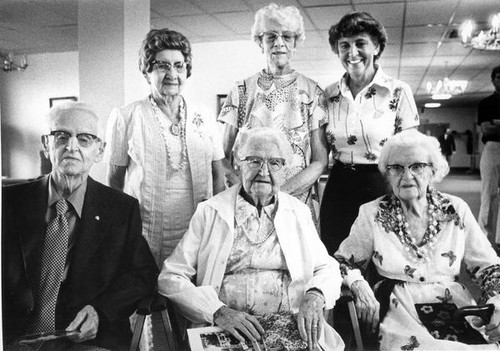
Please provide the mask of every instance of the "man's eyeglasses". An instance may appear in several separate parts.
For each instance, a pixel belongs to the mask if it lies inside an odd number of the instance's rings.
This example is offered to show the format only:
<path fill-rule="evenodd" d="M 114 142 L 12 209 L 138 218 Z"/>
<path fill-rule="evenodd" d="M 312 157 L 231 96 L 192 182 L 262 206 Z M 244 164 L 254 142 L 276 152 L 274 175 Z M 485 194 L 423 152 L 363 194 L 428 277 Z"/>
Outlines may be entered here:
<path fill-rule="evenodd" d="M 77 142 L 78 142 L 79 146 L 86 148 L 92 146 L 96 140 L 100 140 L 98 136 L 88 133 L 80 133 L 76 135 Z M 53 136 L 55 141 L 56 145 L 61 146 L 69 145 L 69 141 L 72 136 L 70 133 L 63 131 L 53 131 L 47 136 Z"/>
<path fill-rule="evenodd" d="M 155 60 L 151 62 L 153 66 L 157 71 L 164 72 L 169 71 L 173 68 L 179 73 L 183 73 L 186 69 L 186 62 L 181 61 L 172 63 L 164 61 L 159 60 Z"/>
<path fill-rule="evenodd" d="M 295 39 L 297 35 L 293 32 L 289 31 L 278 32 L 274 31 L 266 31 L 268 32 L 264 32 L 260 35 L 267 43 L 271 44 L 275 42 L 278 38 L 279 37 L 281 37 L 283 41 L 287 44 L 292 43 Z"/>
<path fill-rule="evenodd" d="M 396 176 L 402 176 L 405 174 L 405 170 L 408 169 L 412 175 L 421 175 L 426 167 L 431 167 L 432 165 L 428 163 L 415 163 L 408 166 L 404 166 L 396 164 L 387 166 L 387 170 L 391 175 Z"/>
<path fill-rule="evenodd" d="M 256 156 L 248 156 L 240 160 L 247 162 L 248 166 L 253 169 L 259 169 L 259 170 L 263 167 L 264 163 L 267 163 L 268 167 L 269 170 L 274 172 L 279 170 L 282 169 L 285 164 L 285 159 L 281 158 L 264 158 Z"/>

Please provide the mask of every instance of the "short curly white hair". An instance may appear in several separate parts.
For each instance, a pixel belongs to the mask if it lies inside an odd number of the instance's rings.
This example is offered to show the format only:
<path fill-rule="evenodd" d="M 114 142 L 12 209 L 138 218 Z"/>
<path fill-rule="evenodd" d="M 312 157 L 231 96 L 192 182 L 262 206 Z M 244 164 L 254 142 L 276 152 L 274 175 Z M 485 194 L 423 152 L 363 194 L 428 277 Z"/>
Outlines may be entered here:
<path fill-rule="evenodd" d="M 296 33 L 296 43 L 302 43 L 305 39 L 305 31 L 303 18 L 297 8 L 293 6 L 279 6 L 274 3 L 270 3 L 270 4 L 258 10 L 255 15 L 254 23 L 251 29 L 251 37 L 257 44 L 261 45 L 261 34 L 267 30 L 270 24 L 278 25 L 280 27 L 284 27 Z"/>
<path fill-rule="evenodd" d="M 277 146 L 281 153 L 281 157 L 285 158 L 286 165 L 289 165 L 292 159 L 293 151 L 289 141 L 288 140 L 286 135 L 281 131 L 277 129 L 266 127 L 256 127 L 258 128 L 246 129 L 242 129 L 238 134 L 233 148 L 233 152 L 236 157 L 237 164 L 243 158 L 247 156 L 247 147 L 251 144 L 250 142 L 259 144 L 259 141 L 267 141 L 272 142 Z"/>
<path fill-rule="evenodd" d="M 427 154 L 422 156 L 427 157 L 432 165 L 433 175 L 431 179 L 431 183 L 439 183 L 449 172 L 449 166 L 444 156 L 442 155 L 439 142 L 435 137 L 426 135 L 413 128 L 410 129 L 404 130 L 388 139 L 381 151 L 381 152 L 378 164 L 379 171 L 385 176 L 386 176 L 389 159 L 392 154 L 397 152 L 401 149 L 404 148 L 420 146 L 425 150 Z"/>

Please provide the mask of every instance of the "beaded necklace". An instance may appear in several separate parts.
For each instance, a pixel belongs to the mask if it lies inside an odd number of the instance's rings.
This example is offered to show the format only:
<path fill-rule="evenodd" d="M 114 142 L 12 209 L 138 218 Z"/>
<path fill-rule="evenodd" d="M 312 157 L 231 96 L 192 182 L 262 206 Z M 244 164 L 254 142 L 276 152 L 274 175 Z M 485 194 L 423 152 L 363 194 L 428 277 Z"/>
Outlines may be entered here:
<path fill-rule="evenodd" d="M 439 229 L 438 226 L 437 215 L 438 217 L 437 209 L 429 191 L 426 196 L 428 205 L 427 214 L 428 214 L 427 227 L 420 246 L 416 245 L 416 239 L 411 236 L 409 225 L 403 213 L 400 200 L 396 198 L 395 200 L 396 210 L 395 208 L 396 213 L 395 232 L 401 242 L 404 246 L 404 250 L 409 253 L 412 260 L 416 262 L 420 261 L 427 262 L 429 261 L 436 242 L 436 235 Z"/>
<path fill-rule="evenodd" d="M 167 159 L 167 164 L 171 167 L 174 172 L 185 169 L 187 162 L 186 131 L 186 108 L 184 99 L 182 98 L 179 104 L 179 114 L 180 118 L 177 123 L 172 123 L 169 129 L 166 125 L 166 118 L 167 118 L 158 106 L 151 95 L 150 97 L 150 102 L 152 106 L 155 118 L 158 122 L 160 128 L 160 132 L 163 138 L 166 149 Z M 178 164 L 173 164 L 172 151 L 168 144 L 168 134 L 169 132 L 176 137 L 180 136 L 181 142 L 181 157 Z"/>

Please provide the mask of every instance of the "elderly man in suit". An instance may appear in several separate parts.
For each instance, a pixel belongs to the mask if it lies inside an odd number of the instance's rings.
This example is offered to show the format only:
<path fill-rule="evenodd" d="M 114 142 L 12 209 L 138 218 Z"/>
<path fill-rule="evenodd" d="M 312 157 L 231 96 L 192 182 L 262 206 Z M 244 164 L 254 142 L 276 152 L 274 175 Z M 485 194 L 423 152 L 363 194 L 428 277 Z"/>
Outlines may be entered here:
<path fill-rule="evenodd" d="M 141 234 L 141 222 L 138 203 L 134 198 L 96 182 L 88 175 L 92 165 L 101 160 L 105 145 L 98 135 L 99 118 L 88 105 L 80 102 L 72 102 L 53 107 L 48 114 L 50 133 L 42 136 L 43 150 L 52 163 L 52 172 L 47 176 L 34 181 L 4 188 L 2 209 L 3 317 L 4 346 L 15 343 L 26 334 L 50 332 L 57 330 L 70 331 L 70 335 L 62 339 L 36 344 L 37 349 L 86 350 L 100 348 L 118 350 L 126 349 L 131 339 L 129 316 L 134 312 L 139 300 L 154 290 L 157 276 L 157 268 L 146 241 Z"/>

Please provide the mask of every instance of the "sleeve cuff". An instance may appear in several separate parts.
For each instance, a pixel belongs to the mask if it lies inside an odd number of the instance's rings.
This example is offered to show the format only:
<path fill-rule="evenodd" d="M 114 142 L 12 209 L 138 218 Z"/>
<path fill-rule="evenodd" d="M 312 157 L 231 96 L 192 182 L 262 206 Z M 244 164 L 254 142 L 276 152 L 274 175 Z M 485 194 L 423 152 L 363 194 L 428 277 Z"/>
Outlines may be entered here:
<path fill-rule="evenodd" d="M 347 275 L 344 278 L 344 284 L 347 285 L 351 290 L 351 285 L 356 281 L 361 280 L 365 280 L 359 269 L 352 269 L 354 270 L 349 270 Z"/>

